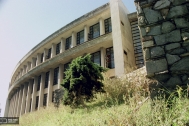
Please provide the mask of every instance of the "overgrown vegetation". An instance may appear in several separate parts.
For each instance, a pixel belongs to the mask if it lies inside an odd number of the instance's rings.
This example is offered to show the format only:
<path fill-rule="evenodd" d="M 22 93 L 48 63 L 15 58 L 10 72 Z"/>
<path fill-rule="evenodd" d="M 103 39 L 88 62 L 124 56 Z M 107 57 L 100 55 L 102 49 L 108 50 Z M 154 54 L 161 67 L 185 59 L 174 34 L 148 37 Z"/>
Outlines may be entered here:
<path fill-rule="evenodd" d="M 159 96 L 154 99 L 150 99 L 150 93 L 148 87 L 149 80 L 144 78 L 139 79 L 135 75 L 129 82 L 128 79 L 119 78 L 109 79 L 105 78 L 104 83 L 104 89 L 106 93 L 97 93 L 90 103 L 86 103 L 87 106 L 73 109 L 67 106 L 60 105 L 60 109 L 55 109 L 54 106 L 34 112 L 25 115 L 20 118 L 20 126 L 130 126 L 189 126 L 189 106 L 188 91 L 184 90 L 179 87 L 175 91 L 171 93 L 169 99 L 164 98 L 164 95 Z"/>
<path fill-rule="evenodd" d="M 84 102 L 93 99 L 95 93 L 102 92 L 104 92 L 102 80 L 103 80 L 103 77 L 102 72 L 104 72 L 107 70 L 97 64 L 96 64 L 91 61 L 91 56 L 90 54 L 86 54 L 88 55 L 82 57 L 80 56 L 73 60 L 69 66 L 69 68 L 65 73 L 65 78 L 63 81 L 63 85 L 62 83 L 64 95 L 63 96 L 63 101 L 64 105 L 76 106 L 80 105 L 84 105 Z"/>

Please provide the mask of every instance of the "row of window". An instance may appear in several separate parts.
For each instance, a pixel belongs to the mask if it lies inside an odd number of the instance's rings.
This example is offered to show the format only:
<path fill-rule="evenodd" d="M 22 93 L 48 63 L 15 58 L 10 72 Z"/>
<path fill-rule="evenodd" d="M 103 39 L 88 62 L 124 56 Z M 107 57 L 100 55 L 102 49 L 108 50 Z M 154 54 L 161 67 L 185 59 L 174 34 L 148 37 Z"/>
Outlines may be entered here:
<path fill-rule="evenodd" d="M 92 26 L 91 25 L 89 29 L 88 40 L 90 40 L 96 38 L 100 36 L 100 24 L 98 23 Z M 112 31 L 111 18 L 106 19 L 104 20 L 105 30 L 105 34 L 106 34 Z M 77 45 L 78 45 L 84 42 L 84 30 L 81 30 L 81 31 L 77 33 Z M 66 50 L 70 48 L 71 48 L 72 37 L 71 36 L 67 38 L 66 37 L 65 50 Z M 51 58 L 51 54 L 52 50 L 53 49 L 49 48 L 46 57 L 45 55 L 45 59 L 49 59 Z M 60 41 L 57 45 L 56 43 L 56 55 L 60 53 L 60 48 L 61 44 Z M 40 63 L 44 62 L 43 61 L 44 53 L 41 54 Z M 34 63 L 34 65 L 35 67 L 37 63 L 37 59 Z"/>

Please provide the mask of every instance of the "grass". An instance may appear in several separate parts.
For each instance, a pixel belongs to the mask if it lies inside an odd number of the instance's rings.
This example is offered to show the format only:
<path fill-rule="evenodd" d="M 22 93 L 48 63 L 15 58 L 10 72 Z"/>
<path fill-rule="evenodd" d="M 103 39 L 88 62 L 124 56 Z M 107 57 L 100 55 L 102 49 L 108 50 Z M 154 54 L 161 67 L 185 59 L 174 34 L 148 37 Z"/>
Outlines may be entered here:
<path fill-rule="evenodd" d="M 121 78 L 107 79 L 104 81 L 106 93 L 102 94 L 97 94 L 95 100 L 87 104 L 83 107 L 73 109 L 68 106 L 61 105 L 58 110 L 52 105 L 45 109 L 42 108 L 38 111 L 23 115 L 20 119 L 20 126 L 189 126 L 189 104 L 188 93 L 186 90 L 182 90 L 179 86 L 175 91 L 176 92 L 171 92 L 170 97 L 166 98 L 162 95 L 157 97 L 153 99 L 150 98 L 149 84 L 149 80 L 144 77 L 141 77 L 137 80 L 135 76 L 131 80 Z"/>

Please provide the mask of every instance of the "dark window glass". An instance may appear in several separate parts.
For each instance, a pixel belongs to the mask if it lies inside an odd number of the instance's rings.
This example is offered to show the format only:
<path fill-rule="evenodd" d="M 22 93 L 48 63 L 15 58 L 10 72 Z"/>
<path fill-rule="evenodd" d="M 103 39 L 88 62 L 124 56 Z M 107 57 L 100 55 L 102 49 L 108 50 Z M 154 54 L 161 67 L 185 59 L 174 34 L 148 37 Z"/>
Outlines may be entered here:
<path fill-rule="evenodd" d="M 109 47 L 111 48 L 107 48 L 106 51 L 106 67 L 110 68 L 114 68 L 115 67 L 114 64 L 114 56 L 113 47 Z"/>
<path fill-rule="evenodd" d="M 91 56 L 91 61 L 100 65 L 101 65 L 101 55 L 99 50 L 98 52 L 92 53 Z"/>
<path fill-rule="evenodd" d="M 34 81 L 34 79 L 32 79 L 32 83 L 31 90 L 31 95 L 33 93 Z"/>
<path fill-rule="evenodd" d="M 41 64 L 43 62 L 43 58 L 44 54 L 43 52 L 41 55 Z"/>
<path fill-rule="evenodd" d="M 56 46 L 56 55 L 60 53 L 60 44 L 62 43 L 58 43 Z"/>
<path fill-rule="evenodd" d="M 104 20 L 105 28 L 105 33 L 113 32 L 112 31 L 111 18 L 107 18 L 109 19 Z"/>
<path fill-rule="evenodd" d="M 40 89 L 41 78 L 41 74 L 39 77 L 38 75 L 38 82 L 37 87 L 37 91 L 41 90 Z"/>
<path fill-rule="evenodd" d="M 100 36 L 100 28 L 99 23 L 96 24 L 90 27 L 90 39 L 92 39 L 96 38 Z"/>
<path fill-rule="evenodd" d="M 54 76 L 53 85 L 59 84 L 58 83 L 58 77 L 59 71 L 59 67 L 58 67 L 54 69 Z"/>
<path fill-rule="evenodd" d="M 43 102 L 43 106 L 46 106 L 47 104 L 47 94 L 44 94 Z"/>
<path fill-rule="evenodd" d="M 83 30 L 77 33 L 77 45 L 83 43 L 84 41 L 84 30 Z"/>
<path fill-rule="evenodd" d="M 52 95 L 52 102 L 54 102 L 54 98 L 55 92 L 53 90 Z"/>
<path fill-rule="evenodd" d="M 52 58 L 51 57 L 51 48 L 49 48 L 48 53 L 46 59 Z"/>
<path fill-rule="evenodd" d="M 69 62 L 65 64 L 64 65 L 64 73 L 66 70 L 69 69 L 69 64 L 72 62 Z M 64 74 L 63 72 L 63 78 L 65 78 L 65 72 Z"/>
<path fill-rule="evenodd" d="M 39 101 L 39 96 L 36 96 L 36 99 L 35 110 L 37 110 Z"/>
<path fill-rule="evenodd" d="M 49 72 L 50 74 L 49 70 L 47 73 L 46 71 L 45 79 L 45 83 L 44 88 L 48 88 L 49 76 Z"/>
<path fill-rule="evenodd" d="M 68 49 L 71 48 L 71 35 L 70 37 L 66 39 L 65 51 L 66 50 Z"/>

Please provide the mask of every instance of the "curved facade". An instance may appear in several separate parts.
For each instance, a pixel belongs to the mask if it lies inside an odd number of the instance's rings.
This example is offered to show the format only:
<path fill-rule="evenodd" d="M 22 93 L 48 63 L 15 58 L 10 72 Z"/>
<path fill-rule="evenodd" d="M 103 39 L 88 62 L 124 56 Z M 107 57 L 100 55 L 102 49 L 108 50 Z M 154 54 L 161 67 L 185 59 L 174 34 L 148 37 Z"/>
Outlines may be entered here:
<path fill-rule="evenodd" d="M 116 1 L 110 0 L 110 2 L 84 15 L 58 30 L 54 33 L 49 36 L 37 45 L 24 56 L 19 62 L 14 69 L 9 87 L 8 95 L 5 112 L 5 116 L 12 117 L 16 117 L 26 113 L 34 111 L 40 109 L 40 107 L 48 106 L 53 100 L 53 94 L 55 90 L 60 88 L 60 84 L 64 78 L 64 71 L 69 67 L 69 63 L 75 58 L 89 53 L 92 55 L 92 61 L 104 67 L 110 68 L 110 70 L 105 74 L 110 77 L 116 76 L 120 76 L 125 73 L 132 70 L 130 69 L 137 65 L 135 44 L 133 44 L 133 39 L 135 36 L 131 33 L 138 31 L 133 29 L 135 25 L 134 22 L 136 23 L 136 14 L 128 14 L 128 11 L 120 0 Z"/>

